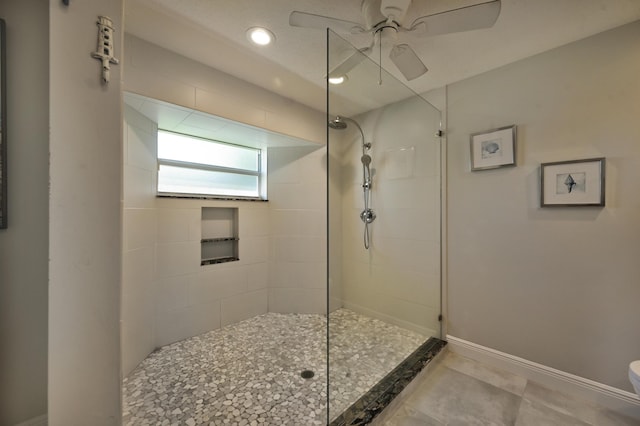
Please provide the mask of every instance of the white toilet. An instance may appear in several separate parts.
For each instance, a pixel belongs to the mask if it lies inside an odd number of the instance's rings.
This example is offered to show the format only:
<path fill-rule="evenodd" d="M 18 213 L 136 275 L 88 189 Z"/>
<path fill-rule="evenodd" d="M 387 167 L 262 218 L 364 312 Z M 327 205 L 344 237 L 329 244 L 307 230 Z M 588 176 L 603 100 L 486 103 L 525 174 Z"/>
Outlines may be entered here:
<path fill-rule="evenodd" d="M 629 371 L 629 378 L 638 396 L 640 396 L 640 360 L 630 362 Z"/>

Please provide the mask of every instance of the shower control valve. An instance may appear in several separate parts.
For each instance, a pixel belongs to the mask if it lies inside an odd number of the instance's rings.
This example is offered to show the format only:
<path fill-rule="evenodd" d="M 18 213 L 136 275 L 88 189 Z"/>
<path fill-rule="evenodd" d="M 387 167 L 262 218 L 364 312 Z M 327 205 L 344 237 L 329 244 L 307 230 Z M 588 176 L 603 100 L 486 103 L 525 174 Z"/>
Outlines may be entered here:
<path fill-rule="evenodd" d="M 360 217 L 363 222 L 368 224 L 373 222 L 376 218 L 376 216 L 375 212 L 371 209 L 366 209 L 361 212 Z"/>

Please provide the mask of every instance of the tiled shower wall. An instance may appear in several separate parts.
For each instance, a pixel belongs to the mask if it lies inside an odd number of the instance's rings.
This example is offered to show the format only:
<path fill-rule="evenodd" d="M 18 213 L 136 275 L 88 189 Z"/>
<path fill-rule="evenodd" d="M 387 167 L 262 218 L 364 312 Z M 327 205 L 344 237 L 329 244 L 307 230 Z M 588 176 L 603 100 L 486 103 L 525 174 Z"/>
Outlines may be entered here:
<path fill-rule="evenodd" d="M 270 148 L 268 154 L 269 171 L 268 184 L 270 213 L 271 243 L 271 252 L 269 270 L 269 311 L 281 313 L 326 313 L 326 149 L 311 147 L 290 147 L 288 148 Z"/>
<path fill-rule="evenodd" d="M 156 347 L 154 332 L 155 324 L 155 251 L 157 224 L 156 201 L 152 192 L 154 184 L 156 164 L 155 153 L 156 124 L 126 105 L 124 112 L 125 121 L 123 128 L 123 236 L 122 240 L 123 250 L 121 304 L 121 327 L 122 369 L 125 374 L 132 370 L 144 357 Z"/>
<path fill-rule="evenodd" d="M 347 129 L 351 137 L 346 136 L 344 151 L 335 156 L 342 159 L 342 248 L 343 252 L 342 275 L 342 303 L 346 308 L 431 336 L 437 336 L 439 332 L 440 294 L 440 141 L 435 135 L 440 119 L 439 111 L 418 97 L 384 107 L 356 117 L 363 129 L 366 141 L 372 144 L 368 153 L 372 158 L 371 166 L 373 175 L 371 206 L 378 218 L 370 225 L 371 244 L 369 251 L 363 248 L 363 224 L 359 216 L 363 209 L 361 149 L 360 137 L 357 131 Z"/>
<path fill-rule="evenodd" d="M 130 108 L 125 108 L 124 209 L 122 320 L 123 373 L 128 373 L 154 348 L 269 311 L 284 312 L 325 312 L 325 250 L 324 187 L 323 148 L 320 144 L 325 138 L 324 114 L 197 62 L 127 34 L 124 90 L 318 143 L 310 148 L 278 148 L 269 150 L 269 202 L 238 202 L 155 198 L 156 161 L 155 124 Z M 238 208 L 240 261 L 200 267 L 200 223 L 201 207 Z"/>
<path fill-rule="evenodd" d="M 326 304 L 325 279 L 325 195 L 324 150 L 313 147 L 278 148 L 269 150 L 269 202 L 199 200 L 166 198 L 156 198 L 156 124 L 130 107 L 125 107 L 125 151 L 122 321 L 123 357 L 123 372 L 128 373 L 155 348 L 267 312 L 324 313 Z M 238 207 L 239 239 L 239 262 L 200 266 L 201 207 Z"/>

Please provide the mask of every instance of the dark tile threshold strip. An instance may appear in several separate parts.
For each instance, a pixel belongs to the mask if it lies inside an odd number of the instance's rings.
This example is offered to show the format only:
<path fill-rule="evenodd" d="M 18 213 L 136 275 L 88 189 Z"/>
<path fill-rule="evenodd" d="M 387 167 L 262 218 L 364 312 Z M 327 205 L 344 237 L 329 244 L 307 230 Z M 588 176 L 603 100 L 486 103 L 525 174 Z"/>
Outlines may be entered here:
<path fill-rule="evenodd" d="M 329 426 L 341 426 L 364 425 L 369 424 L 420 372 L 446 346 L 447 342 L 437 338 L 431 337 L 370 390 L 332 422 Z"/>

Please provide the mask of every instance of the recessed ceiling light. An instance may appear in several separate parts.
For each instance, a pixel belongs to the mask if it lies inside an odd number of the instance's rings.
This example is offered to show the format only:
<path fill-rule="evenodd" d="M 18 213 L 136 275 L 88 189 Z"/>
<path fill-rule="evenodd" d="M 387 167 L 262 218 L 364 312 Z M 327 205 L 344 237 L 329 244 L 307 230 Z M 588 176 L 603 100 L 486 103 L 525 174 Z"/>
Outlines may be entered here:
<path fill-rule="evenodd" d="M 348 79 L 347 75 L 340 75 L 338 76 L 333 76 L 328 79 L 330 84 L 337 85 L 341 84 L 347 81 Z"/>
<path fill-rule="evenodd" d="M 248 29 L 246 33 L 249 40 L 253 43 L 260 46 L 265 46 L 271 44 L 275 40 L 275 36 L 272 32 L 265 28 L 259 27 L 253 27 Z"/>

